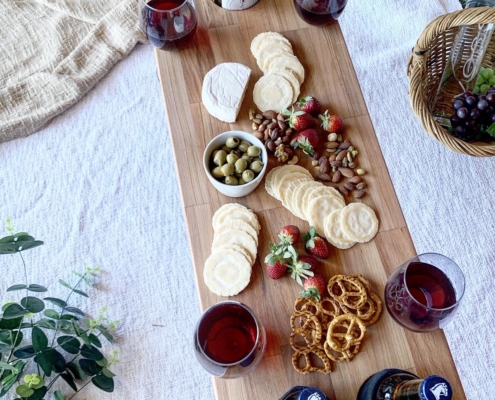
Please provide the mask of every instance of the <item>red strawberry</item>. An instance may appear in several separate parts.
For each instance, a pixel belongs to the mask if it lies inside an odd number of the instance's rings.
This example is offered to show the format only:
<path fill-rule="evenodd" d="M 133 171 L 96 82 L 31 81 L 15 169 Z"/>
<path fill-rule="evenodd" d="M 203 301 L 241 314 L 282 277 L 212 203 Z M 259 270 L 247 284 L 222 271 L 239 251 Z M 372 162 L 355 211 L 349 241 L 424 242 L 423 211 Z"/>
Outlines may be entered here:
<path fill-rule="evenodd" d="M 318 300 L 320 300 L 326 288 L 326 283 L 324 278 L 319 274 L 315 274 L 307 278 L 306 278 L 303 285 L 304 289 L 300 294 L 300 296 L 305 297 L 314 297 Z"/>
<path fill-rule="evenodd" d="M 285 120 L 289 123 L 289 126 L 297 131 L 302 131 L 306 129 L 315 127 L 316 123 L 315 119 L 309 114 L 303 111 L 293 111 L 295 110 L 289 111 L 288 109 L 284 109 L 282 114 L 289 117 Z"/>
<path fill-rule="evenodd" d="M 299 147 L 306 153 L 312 156 L 316 148 L 318 147 L 320 140 L 318 133 L 315 129 L 307 129 L 299 133 L 293 146 L 295 148 Z"/>
<path fill-rule="evenodd" d="M 314 116 L 317 116 L 321 111 L 321 105 L 319 101 L 315 98 L 310 96 L 305 96 L 307 97 L 302 97 L 297 104 L 301 109 L 302 110 Z"/>
<path fill-rule="evenodd" d="M 329 257 L 330 253 L 329 248 L 325 240 L 317 234 L 314 227 L 310 227 L 310 230 L 302 237 L 305 242 L 305 247 L 308 252 L 309 253 L 321 259 L 325 259 Z"/>
<path fill-rule="evenodd" d="M 343 133 L 344 129 L 344 124 L 342 120 L 342 119 L 335 115 L 330 115 L 329 116 L 328 111 L 327 109 L 323 115 L 320 114 L 319 117 L 322 121 L 321 127 L 326 131 L 331 133 L 335 133 L 339 134 Z"/>
<path fill-rule="evenodd" d="M 283 227 L 279 234 L 278 235 L 281 241 L 282 246 L 283 245 L 288 245 L 290 244 L 297 243 L 299 239 L 300 235 L 300 231 L 298 227 L 294 225 L 286 225 L 288 226 Z"/>
<path fill-rule="evenodd" d="M 265 257 L 265 263 L 267 270 L 268 276 L 273 279 L 278 279 L 282 277 L 286 272 L 288 267 L 287 264 L 287 260 L 283 259 L 283 254 L 280 255 L 272 252 Z"/>
<path fill-rule="evenodd" d="M 311 268 L 309 269 L 312 271 L 314 271 L 318 269 L 320 265 L 320 261 L 315 257 L 311 255 L 299 255 L 298 258 L 299 261 L 305 263 L 309 264 Z"/>
<path fill-rule="evenodd" d="M 291 278 L 296 280 L 302 287 L 303 284 L 302 279 L 305 279 L 311 276 L 313 276 L 313 272 L 310 270 L 311 266 L 309 264 L 302 262 L 298 259 L 299 257 L 296 251 L 292 245 L 289 245 L 287 249 L 287 254 L 285 254 L 286 258 L 291 257 L 291 264 L 290 262 L 289 267 L 291 274 Z"/>

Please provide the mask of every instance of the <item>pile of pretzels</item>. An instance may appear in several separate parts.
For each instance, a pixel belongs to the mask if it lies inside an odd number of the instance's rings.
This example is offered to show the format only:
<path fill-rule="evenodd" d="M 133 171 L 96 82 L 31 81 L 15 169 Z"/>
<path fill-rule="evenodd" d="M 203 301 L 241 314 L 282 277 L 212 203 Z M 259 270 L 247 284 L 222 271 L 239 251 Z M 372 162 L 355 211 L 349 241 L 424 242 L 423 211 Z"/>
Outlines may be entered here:
<path fill-rule="evenodd" d="M 304 374 L 311 372 L 328 373 L 332 371 L 332 362 L 351 361 L 359 351 L 366 329 L 377 321 L 381 313 L 382 303 L 379 297 L 372 291 L 369 281 L 359 274 L 353 275 L 334 275 L 327 284 L 327 290 L 330 297 L 324 297 L 319 301 L 313 297 L 299 297 L 295 303 L 295 310 L 290 320 L 292 331 L 290 337 L 290 344 L 294 351 L 292 358 L 292 363 L 297 372 Z"/>

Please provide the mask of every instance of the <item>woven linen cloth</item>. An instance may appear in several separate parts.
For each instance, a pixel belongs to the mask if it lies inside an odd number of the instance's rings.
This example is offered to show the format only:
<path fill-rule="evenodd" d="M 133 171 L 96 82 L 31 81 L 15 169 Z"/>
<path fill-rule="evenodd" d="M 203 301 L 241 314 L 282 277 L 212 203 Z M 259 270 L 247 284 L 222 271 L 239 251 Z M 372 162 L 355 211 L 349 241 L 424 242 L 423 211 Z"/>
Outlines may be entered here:
<path fill-rule="evenodd" d="M 145 40 L 138 27 L 137 18 L 137 0 L 39 0 L 35 1 L 21 0 L 0 0 L 0 94 L 0 142 L 29 135 L 45 125 L 50 119 L 67 109 L 83 96 L 119 60 L 126 56 L 139 40 Z"/>

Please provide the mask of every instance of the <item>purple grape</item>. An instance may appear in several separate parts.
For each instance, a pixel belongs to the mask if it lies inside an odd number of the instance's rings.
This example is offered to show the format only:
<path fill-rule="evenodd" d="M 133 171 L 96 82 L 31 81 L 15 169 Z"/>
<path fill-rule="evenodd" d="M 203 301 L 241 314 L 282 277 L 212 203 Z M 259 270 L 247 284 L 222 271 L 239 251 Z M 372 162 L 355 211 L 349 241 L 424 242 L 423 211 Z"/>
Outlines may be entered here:
<path fill-rule="evenodd" d="M 479 118 L 481 114 L 480 110 L 478 109 L 472 109 L 470 112 L 470 118 L 473 120 L 475 120 Z"/>
<path fill-rule="evenodd" d="M 456 99 L 453 103 L 453 107 L 456 111 L 457 110 L 462 107 L 464 107 L 464 101 L 460 99 Z"/>
<path fill-rule="evenodd" d="M 486 100 L 491 104 L 495 104 L 495 91 L 493 92 L 489 92 L 486 97 Z"/>
<path fill-rule="evenodd" d="M 465 98 L 466 98 L 473 95 L 473 92 L 469 91 L 467 91 L 462 94 Z"/>
<path fill-rule="evenodd" d="M 477 102 L 475 97 L 471 95 L 471 96 L 466 97 L 465 102 L 467 106 L 471 107 L 475 106 L 476 102 Z"/>
<path fill-rule="evenodd" d="M 454 114 L 450 119 L 451 123 L 451 124 L 454 128 L 459 125 L 460 125 L 462 121 L 458 116 Z"/>
<path fill-rule="evenodd" d="M 481 111 L 484 111 L 488 109 L 489 108 L 489 104 L 487 100 L 479 100 L 477 104 L 477 109 Z"/>
<path fill-rule="evenodd" d="M 495 123 L 495 114 L 490 114 L 487 119 L 488 124 L 492 125 L 490 124 Z"/>
<path fill-rule="evenodd" d="M 465 127 L 459 126 L 455 128 L 455 132 L 457 135 L 462 136 L 466 133 L 466 129 L 464 128 Z"/>
<path fill-rule="evenodd" d="M 468 115 L 468 109 L 466 107 L 462 107 L 457 110 L 456 115 L 461 119 L 465 119 Z"/>

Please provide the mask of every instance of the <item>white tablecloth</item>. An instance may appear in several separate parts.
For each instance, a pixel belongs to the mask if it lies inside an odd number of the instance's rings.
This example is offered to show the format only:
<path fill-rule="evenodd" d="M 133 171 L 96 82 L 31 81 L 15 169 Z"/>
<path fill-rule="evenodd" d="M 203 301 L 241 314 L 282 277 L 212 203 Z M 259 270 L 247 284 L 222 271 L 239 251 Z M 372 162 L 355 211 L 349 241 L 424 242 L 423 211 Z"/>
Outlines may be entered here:
<path fill-rule="evenodd" d="M 117 375 L 115 392 L 111 396 L 91 387 L 81 393 L 77 399 L 214 399 L 210 377 L 195 363 L 191 344 L 194 325 L 200 313 L 168 132 L 152 47 L 138 45 L 128 58 L 118 64 L 87 96 L 35 135 L 0 145 L 0 219 L 11 217 L 18 230 L 27 231 L 45 242 L 44 246 L 25 253 L 30 282 L 48 286 L 53 296 L 63 296 L 63 288 L 56 283 L 58 278 L 71 280 L 71 272 L 92 264 L 102 267 L 98 288 L 91 291 L 91 300 L 76 299 L 74 304 L 94 315 L 105 305 L 108 309 L 108 318 L 122 320 L 117 342 L 121 363 L 112 368 Z M 468 289 L 460 313 L 445 331 L 468 399 L 492 398 L 494 392 L 495 351 L 491 342 L 495 336 L 494 279 L 495 245 L 493 159 L 478 159 L 455 154 L 426 135 L 409 108 L 405 68 L 409 52 L 424 26 L 437 15 L 460 8 L 457 0 L 418 0 L 411 2 L 396 0 L 362 1 L 350 0 L 340 23 L 400 202 L 417 251 L 439 251 L 456 260 L 466 274 Z M 23 282 L 20 258 L 3 255 L 0 259 L 2 275 L 1 298 L 15 300 L 19 294 L 4 291 L 11 284 Z"/>

